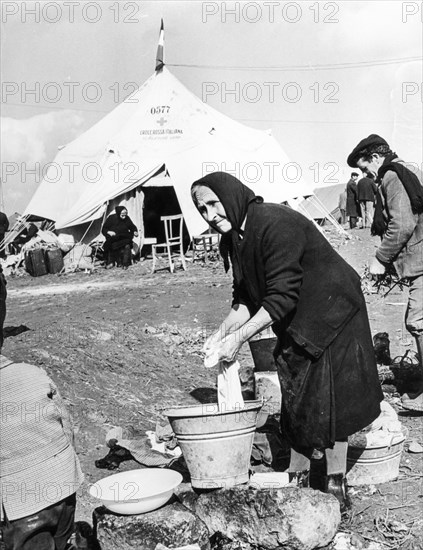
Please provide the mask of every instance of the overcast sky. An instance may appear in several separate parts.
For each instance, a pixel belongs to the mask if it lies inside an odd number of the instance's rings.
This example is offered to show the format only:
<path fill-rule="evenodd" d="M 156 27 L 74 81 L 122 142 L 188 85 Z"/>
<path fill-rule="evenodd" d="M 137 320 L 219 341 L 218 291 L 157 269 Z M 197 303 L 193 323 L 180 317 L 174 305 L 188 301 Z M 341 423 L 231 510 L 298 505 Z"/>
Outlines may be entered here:
<path fill-rule="evenodd" d="M 292 161 L 298 163 L 306 180 L 313 186 L 344 182 L 350 172 L 345 161 L 347 155 L 360 139 L 371 133 L 382 134 L 403 159 L 422 164 L 422 2 L 381 1 L 315 2 L 203 2 L 197 1 L 137 2 L 121 0 L 112 2 L 69 1 L 65 2 L 2 2 L 2 171 L 4 207 L 7 213 L 24 210 L 37 186 L 38 175 L 30 172 L 53 160 L 58 148 L 75 138 L 109 112 L 153 73 L 161 17 L 165 26 L 165 63 L 184 85 L 210 105 L 236 120 L 259 129 L 270 129 Z"/>

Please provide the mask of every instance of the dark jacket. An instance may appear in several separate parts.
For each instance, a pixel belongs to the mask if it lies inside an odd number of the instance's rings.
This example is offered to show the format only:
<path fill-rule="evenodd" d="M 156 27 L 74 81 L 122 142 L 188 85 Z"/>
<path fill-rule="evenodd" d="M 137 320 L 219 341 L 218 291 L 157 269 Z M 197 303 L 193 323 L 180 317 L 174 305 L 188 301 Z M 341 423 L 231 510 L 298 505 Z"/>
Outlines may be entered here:
<path fill-rule="evenodd" d="M 125 219 L 121 219 L 118 213 L 110 214 L 104 224 L 102 229 L 102 233 L 106 238 L 106 242 L 104 248 L 106 250 L 108 249 L 117 250 L 129 244 L 131 245 L 135 232 L 137 232 L 137 228 L 128 215 Z M 117 234 L 113 236 L 108 235 L 109 230 Z"/>
<path fill-rule="evenodd" d="M 361 217 L 361 212 L 357 196 L 357 185 L 351 178 L 347 185 L 346 189 L 347 193 L 347 197 L 346 212 L 347 216 L 354 217 Z"/>
<path fill-rule="evenodd" d="M 289 316 L 290 320 L 287 329 L 298 343 L 314 357 L 319 357 L 326 348 L 359 310 L 363 299 L 360 284 L 360 278 L 356 271 L 340 257 L 330 244 L 306 218 L 288 207 L 266 203 L 252 203 L 249 208 L 244 236 L 241 246 L 243 280 L 239 289 L 240 297 L 252 304 L 253 310 L 258 310 L 262 306 L 268 311 L 274 321 L 281 322 Z M 234 301 L 238 298 L 235 292 Z"/>
<path fill-rule="evenodd" d="M 9 221 L 5 213 L 1 212 L 0 213 L 0 234 L 4 235 L 8 229 L 9 227 Z"/>
<path fill-rule="evenodd" d="M 351 266 L 344 261 L 308 219 L 288 207 L 271 204 L 253 202 L 249 206 L 243 239 L 239 251 L 242 279 L 234 283 L 234 302 L 245 303 L 253 315 L 262 306 L 267 310 L 274 322 L 273 328 L 278 337 L 280 348 L 290 349 L 281 358 L 288 361 L 290 369 L 299 368 L 298 379 L 304 378 L 304 383 L 296 386 L 292 372 L 281 384 L 286 405 L 291 406 L 286 415 L 288 435 L 292 443 L 298 447 L 318 445 L 326 446 L 363 428 L 378 416 L 382 398 L 365 303 L 360 284 L 360 277 Z"/>
<path fill-rule="evenodd" d="M 377 188 L 375 181 L 368 177 L 364 177 L 358 181 L 357 186 L 357 196 L 359 202 L 365 201 L 374 203 L 375 199 L 375 195 Z"/>

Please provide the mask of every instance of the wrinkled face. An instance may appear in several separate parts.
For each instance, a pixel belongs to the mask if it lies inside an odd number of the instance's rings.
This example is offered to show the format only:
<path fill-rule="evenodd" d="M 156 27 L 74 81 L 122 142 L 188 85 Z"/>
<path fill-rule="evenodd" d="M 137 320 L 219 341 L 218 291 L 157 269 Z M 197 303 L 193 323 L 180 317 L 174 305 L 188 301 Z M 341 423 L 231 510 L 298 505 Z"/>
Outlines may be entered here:
<path fill-rule="evenodd" d="M 375 178 L 377 177 L 378 171 L 384 160 L 379 154 L 373 153 L 370 160 L 368 160 L 364 157 L 361 157 L 357 162 L 357 167 L 361 169 L 364 173 L 369 175 Z"/>
<path fill-rule="evenodd" d="M 232 228 L 231 224 L 227 218 L 225 210 L 217 195 L 210 189 L 204 186 L 196 186 L 193 190 L 193 194 L 192 194 L 195 205 L 206 222 L 221 234 L 229 232 Z"/>
<path fill-rule="evenodd" d="M 125 209 L 123 209 L 120 214 L 120 218 L 123 219 L 125 219 L 127 217 L 128 213 L 129 212 Z"/>

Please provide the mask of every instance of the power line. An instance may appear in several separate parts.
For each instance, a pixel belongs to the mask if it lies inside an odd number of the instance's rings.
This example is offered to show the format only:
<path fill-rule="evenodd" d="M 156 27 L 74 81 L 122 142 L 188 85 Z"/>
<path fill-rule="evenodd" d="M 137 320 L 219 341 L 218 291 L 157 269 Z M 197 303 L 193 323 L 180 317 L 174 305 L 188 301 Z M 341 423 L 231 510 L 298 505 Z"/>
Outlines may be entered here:
<path fill-rule="evenodd" d="M 364 124 L 362 123 L 371 124 L 390 124 L 394 121 L 368 121 L 370 120 L 360 121 L 357 120 L 353 121 L 344 121 L 322 120 L 294 120 L 272 119 L 246 119 L 244 118 L 240 119 L 234 118 L 233 120 L 248 122 L 261 122 L 272 123 L 276 122 L 281 123 L 296 123 L 319 124 Z"/>
<path fill-rule="evenodd" d="M 387 65 L 417 61 L 421 61 L 423 58 L 419 56 L 413 56 L 409 57 L 397 58 L 391 59 L 333 64 L 316 64 L 285 66 L 256 67 L 252 66 L 233 66 L 211 65 L 187 64 L 174 64 L 168 63 L 167 66 L 172 67 L 197 68 L 206 69 L 252 71 L 275 71 L 279 72 L 290 71 L 308 71 L 331 70 L 335 70 L 348 69 Z"/>

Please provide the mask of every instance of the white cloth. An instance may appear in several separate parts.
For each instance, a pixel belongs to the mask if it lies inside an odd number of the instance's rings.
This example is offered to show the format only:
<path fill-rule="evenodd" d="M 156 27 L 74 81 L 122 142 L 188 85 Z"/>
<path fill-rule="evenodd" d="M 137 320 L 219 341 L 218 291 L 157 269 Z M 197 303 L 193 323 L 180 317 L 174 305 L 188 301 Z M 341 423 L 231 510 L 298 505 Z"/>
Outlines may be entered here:
<path fill-rule="evenodd" d="M 217 379 L 218 395 L 218 402 L 219 412 L 222 412 L 230 410 L 239 410 L 244 408 L 244 401 L 242 396 L 240 380 L 238 373 L 240 365 L 238 361 L 228 362 L 219 362 L 217 358 L 218 357 L 216 352 L 206 353 L 204 361 L 204 365 L 207 369 L 218 365 L 218 375 Z"/>
<path fill-rule="evenodd" d="M 397 413 L 389 403 L 382 401 L 380 406 L 381 408 L 381 413 L 370 425 L 351 437 L 350 445 L 360 447 L 371 448 L 373 447 L 390 446 L 404 440 L 408 434 L 407 428 L 399 421 Z M 363 436 L 355 444 L 356 436 Z"/>
<path fill-rule="evenodd" d="M 217 380 L 218 392 L 218 400 L 219 412 L 222 412 L 230 410 L 239 410 L 244 408 L 244 401 L 242 396 L 240 380 L 238 373 L 240 365 L 238 361 L 235 361 L 230 363 L 222 362 L 219 363 L 218 381 Z"/>

